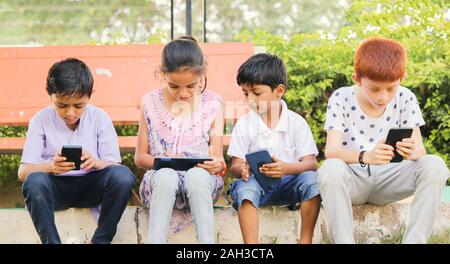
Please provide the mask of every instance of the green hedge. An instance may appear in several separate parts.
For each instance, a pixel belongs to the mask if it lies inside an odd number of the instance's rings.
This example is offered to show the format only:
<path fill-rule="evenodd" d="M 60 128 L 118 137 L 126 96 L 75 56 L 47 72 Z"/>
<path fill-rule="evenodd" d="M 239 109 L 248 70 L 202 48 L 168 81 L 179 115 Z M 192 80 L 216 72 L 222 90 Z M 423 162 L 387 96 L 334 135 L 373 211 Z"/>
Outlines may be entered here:
<path fill-rule="evenodd" d="M 12 155 L 0 154 L 0 187 L 6 183 L 4 182 L 12 183 L 17 182 L 18 184 L 17 172 L 20 160 L 20 155 Z M 22 126 L 14 127 L 2 126 L 0 129 L 0 137 L 24 137 L 26 132 L 26 127 Z"/>
<path fill-rule="evenodd" d="M 449 41 L 450 33 L 449 10 L 443 2 L 430 0 L 420 1 L 415 0 L 393 1 L 384 0 L 376 1 L 360 1 L 354 0 L 352 6 L 346 14 L 348 25 L 340 29 L 338 33 L 303 33 L 294 35 L 288 38 L 272 35 L 264 31 L 244 32 L 237 37 L 243 41 L 250 41 L 257 45 L 265 46 L 269 52 L 279 55 L 285 62 L 288 72 L 288 88 L 286 99 L 290 107 L 305 117 L 312 130 L 319 149 L 323 151 L 326 135 L 323 126 L 328 98 L 335 89 L 352 84 L 353 56 L 358 45 L 364 38 L 372 36 L 382 36 L 398 40 L 407 47 L 409 59 L 407 69 L 407 76 L 401 84 L 411 89 L 418 98 L 426 123 L 422 130 L 425 145 L 429 153 L 438 154 L 450 165 L 450 68 L 450 48 Z"/>

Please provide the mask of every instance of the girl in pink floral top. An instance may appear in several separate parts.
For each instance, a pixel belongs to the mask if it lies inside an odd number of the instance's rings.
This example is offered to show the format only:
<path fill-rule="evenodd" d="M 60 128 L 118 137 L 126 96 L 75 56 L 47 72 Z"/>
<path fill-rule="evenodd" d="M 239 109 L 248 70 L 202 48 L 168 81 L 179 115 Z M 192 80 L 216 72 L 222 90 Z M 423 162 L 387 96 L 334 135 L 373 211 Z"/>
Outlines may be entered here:
<path fill-rule="evenodd" d="M 136 165 L 147 170 L 140 186 L 140 195 L 144 205 L 150 209 L 148 243 L 165 243 L 169 232 L 174 233 L 184 228 L 193 221 L 196 226 L 197 240 L 201 243 L 214 243 L 214 219 L 213 204 L 220 196 L 223 186 L 223 179 L 219 176 L 225 169 L 222 140 L 223 128 L 223 121 L 222 100 L 217 94 L 206 90 L 206 62 L 202 52 L 195 39 L 191 37 L 182 37 L 169 43 L 163 49 L 161 71 L 167 86 L 150 92 L 143 97 L 142 108 L 135 159 Z M 178 171 L 168 168 L 153 170 L 154 157 L 206 157 L 213 157 L 213 161 L 208 161 L 186 171 Z"/>

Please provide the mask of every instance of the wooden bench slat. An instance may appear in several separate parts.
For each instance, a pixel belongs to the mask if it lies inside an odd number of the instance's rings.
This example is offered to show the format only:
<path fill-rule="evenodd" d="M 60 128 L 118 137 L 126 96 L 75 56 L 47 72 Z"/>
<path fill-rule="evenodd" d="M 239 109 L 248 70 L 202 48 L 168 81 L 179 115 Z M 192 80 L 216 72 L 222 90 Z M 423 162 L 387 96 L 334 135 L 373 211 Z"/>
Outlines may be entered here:
<path fill-rule="evenodd" d="M 0 153 L 5 154 L 21 154 L 22 152 L 25 141 L 25 138 L 19 137 L 6 137 L 4 138 L 0 138 Z"/>
<path fill-rule="evenodd" d="M 119 139 L 119 147 L 122 153 L 134 153 L 136 145 L 137 145 L 137 136 L 120 136 Z"/>

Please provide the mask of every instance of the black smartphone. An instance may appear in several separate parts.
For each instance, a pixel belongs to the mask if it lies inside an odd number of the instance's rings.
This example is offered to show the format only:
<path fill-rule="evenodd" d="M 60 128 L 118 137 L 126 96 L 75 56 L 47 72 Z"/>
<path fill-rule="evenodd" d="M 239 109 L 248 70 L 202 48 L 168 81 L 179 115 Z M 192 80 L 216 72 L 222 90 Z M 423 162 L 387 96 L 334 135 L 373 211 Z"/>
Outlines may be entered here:
<path fill-rule="evenodd" d="M 274 162 L 269 152 L 265 149 L 260 149 L 247 154 L 246 154 L 245 158 L 253 174 L 260 185 L 264 188 L 270 186 L 276 186 L 280 183 L 281 179 L 279 178 L 273 178 L 266 175 L 260 172 L 260 168 L 265 164 L 273 163 Z"/>
<path fill-rule="evenodd" d="M 391 128 L 388 133 L 386 141 L 386 144 L 391 145 L 394 149 L 394 153 L 395 155 L 391 162 L 400 162 L 404 159 L 403 158 L 396 150 L 396 142 L 401 141 L 405 138 L 410 138 L 412 134 L 413 130 L 412 128 Z"/>
<path fill-rule="evenodd" d="M 75 164 L 75 168 L 72 170 L 80 170 L 81 160 L 82 150 L 82 146 L 76 145 L 65 145 L 62 147 L 61 156 L 67 157 L 66 158 L 66 162 L 74 162 Z"/>

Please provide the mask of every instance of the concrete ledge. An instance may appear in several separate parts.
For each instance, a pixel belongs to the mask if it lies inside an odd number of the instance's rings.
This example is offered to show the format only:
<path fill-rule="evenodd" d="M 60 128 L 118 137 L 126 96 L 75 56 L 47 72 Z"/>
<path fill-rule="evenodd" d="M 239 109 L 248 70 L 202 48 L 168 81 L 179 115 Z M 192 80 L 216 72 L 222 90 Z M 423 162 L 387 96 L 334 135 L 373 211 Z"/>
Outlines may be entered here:
<path fill-rule="evenodd" d="M 402 226 L 408 222 L 409 209 L 410 205 L 406 203 L 395 203 L 382 207 L 370 205 L 353 206 L 355 225 L 355 237 L 358 243 L 380 243 L 384 236 L 393 236 L 401 230 Z M 262 243 L 295 243 L 299 233 L 299 213 L 290 211 L 284 208 L 273 207 L 260 210 L 260 239 Z M 85 243 L 89 241 L 96 227 L 96 222 L 90 209 L 71 209 L 55 213 L 57 226 L 63 243 Z M 0 243 L 41 243 L 35 230 L 28 212 L 24 209 L 0 209 Z M 118 231 L 113 242 L 131 244 L 144 243 L 147 237 L 148 219 L 148 211 L 141 207 L 128 207 L 124 213 L 118 227 Z M 232 208 L 215 209 L 216 243 L 242 243 L 237 214 Z M 450 228 L 450 203 L 443 203 L 435 222 L 433 233 L 439 234 Z M 196 243 L 195 228 L 193 225 L 169 238 L 169 243 Z M 322 210 L 315 231 L 314 243 L 321 243 L 329 241 L 329 237 Z"/>

